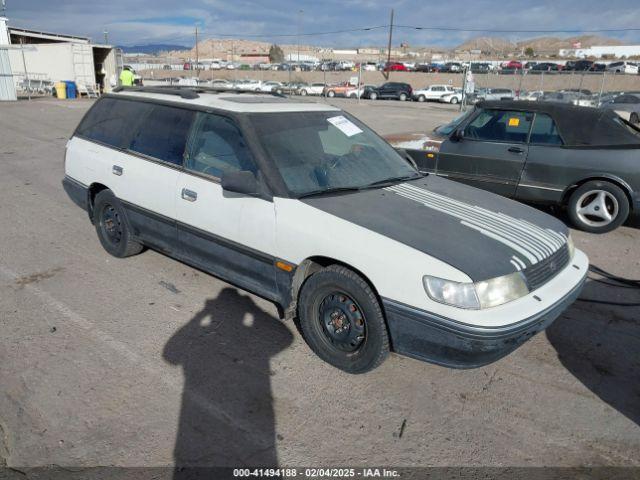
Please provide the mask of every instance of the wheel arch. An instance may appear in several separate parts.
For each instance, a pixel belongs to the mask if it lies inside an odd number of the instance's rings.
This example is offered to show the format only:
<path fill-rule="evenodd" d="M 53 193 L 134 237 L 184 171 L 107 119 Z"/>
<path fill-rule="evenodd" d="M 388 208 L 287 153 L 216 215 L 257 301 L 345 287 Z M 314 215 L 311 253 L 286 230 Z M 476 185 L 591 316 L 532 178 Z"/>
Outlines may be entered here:
<path fill-rule="evenodd" d="M 323 256 L 311 256 L 302 261 L 297 267 L 294 273 L 291 284 L 291 302 L 285 311 L 285 318 L 294 318 L 297 314 L 297 308 L 299 296 L 303 285 L 310 276 L 326 267 L 333 265 L 339 265 L 351 270 L 362 278 L 371 288 L 379 303 L 386 321 L 386 317 L 380 295 L 373 283 L 364 272 L 346 262 L 331 257 Z"/>
<path fill-rule="evenodd" d="M 95 182 L 88 187 L 87 197 L 88 195 L 87 202 L 87 211 L 90 219 L 92 223 L 94 222 L 94 218 L 93 218 L 95 199 L 99 192 L 110 189 L 107 186 L 101 183 Z"/>
<path fill-rule="evenodd" d="M 562 195 L 561 205 L 566 206 L 572 193 L 578 188 L 584 184 L 591 181 L 602 181 L 614 184 L 623 190 L 628 201 L 630 210 L 633 210 L 633 199 L 632 194 L 633 190 L 629 184 L 617 176 L 605 173 L 600 173 L 585 177 L 580 180 L 573 182 L 570 186 L 566 188 Z"/>

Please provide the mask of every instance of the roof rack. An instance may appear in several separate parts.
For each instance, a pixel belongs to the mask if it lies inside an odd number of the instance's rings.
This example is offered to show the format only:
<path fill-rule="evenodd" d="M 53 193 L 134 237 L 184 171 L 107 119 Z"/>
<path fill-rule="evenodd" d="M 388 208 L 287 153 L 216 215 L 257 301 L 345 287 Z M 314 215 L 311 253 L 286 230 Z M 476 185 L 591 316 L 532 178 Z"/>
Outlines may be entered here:
<path fill-rule="evenodd" d="M 285 95 L 274 91 L 270 92 L 258 91 L 243 89 L 224 88 L 207 86 L 171 85 L 164 86 L 151 86 L 147 87 L 143 86 L 118 86 L 113 89 L 113 92 L 124 92 L 128 91 L 137 92 L 156 93 L 179 96 L 185 99 L 194 99 L 199 98 L 199 93 L 229 93 L 244 94 L 269 95 L 284 98 L 289 98 Z"/>
<path fill-rule="evenodd" d="M 200 98 L 198 94 L 194 89 L 176 88 L 172 86 L 156 86 L 152 87 L 136 86 L 129 87 L 121 86 L 117 86 L 111 91 L 116 92 L 136 92 L 157 93 L 180 96 L 181 98 L 188 99 Z"/>

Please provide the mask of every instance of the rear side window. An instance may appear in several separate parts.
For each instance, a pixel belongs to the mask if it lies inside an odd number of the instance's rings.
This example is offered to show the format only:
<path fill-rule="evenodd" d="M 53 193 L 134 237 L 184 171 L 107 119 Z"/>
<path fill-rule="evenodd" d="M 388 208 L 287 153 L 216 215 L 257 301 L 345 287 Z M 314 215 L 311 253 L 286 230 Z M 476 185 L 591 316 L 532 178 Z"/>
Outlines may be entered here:
<path fill-rule="evenodd" d="M 143 120 L 139 122 L 129 145 L 129 150 L 177 165 L 181 165 L 190 128 L 196 113 L 190 110 L 154 104 Z"/>
<path fill-rule="evenodd" d="M 189 170 L 206 174 L 219 178 L 226 172 L 249 171 L 256 172 L 256 168 L 250 151 L 239 129 L 231 119 L 220 115 L 199 113 L 196 121 L 195 132 L 189 147 L 190 153 L 187 158 L 186 167 Z"/>
<path fill-rule="evenodd" d="M 526 143 L 529 132 L 533 115 L 525 112 L 516 111 L 494 110 L 483 110 L 465 129 L 465 137 L 471 139 L 489 141 L 515 143 Z"/>
<path fill-rule="evenodd" d="M 103 98 L 97 102 L 87 114 L 75 133 L 90 140 L 99 142 L 117 148 L 122 148 L 126 146 L 133 125 L 150 110 L 151 106 L 145 103 L 113 98 Z"/>
<path fill-rule="evenodd" d="M 534 144 L 553 145 L 562 145 L 563 142 L 559 134 L 555 123 L 552 118 L 548 115 L 540 113 L 536 113 L 530 136 L 530 143 Z"/>

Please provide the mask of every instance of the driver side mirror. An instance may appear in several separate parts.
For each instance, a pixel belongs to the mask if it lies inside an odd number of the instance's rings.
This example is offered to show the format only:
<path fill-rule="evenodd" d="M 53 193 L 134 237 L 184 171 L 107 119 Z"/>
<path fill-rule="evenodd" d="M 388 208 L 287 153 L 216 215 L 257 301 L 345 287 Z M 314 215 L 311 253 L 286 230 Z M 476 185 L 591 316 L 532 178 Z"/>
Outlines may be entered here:
<path fill-rule="evenodd" d="M 258 195 L 258 183 L 254 174 L 249 171 L 234 171 L 232 172 L 225 172 L 221 177 L 221 186 L 225 191 L 249 195 Z"/>
<path fill-rule="evenodd" d="M 456 142 L 462 141 L 462 140 L 464 136 L 464 129 L 462 128 L 457 128 L 451 133 L 450 137 L 449 137 L 451 141 Z"/>

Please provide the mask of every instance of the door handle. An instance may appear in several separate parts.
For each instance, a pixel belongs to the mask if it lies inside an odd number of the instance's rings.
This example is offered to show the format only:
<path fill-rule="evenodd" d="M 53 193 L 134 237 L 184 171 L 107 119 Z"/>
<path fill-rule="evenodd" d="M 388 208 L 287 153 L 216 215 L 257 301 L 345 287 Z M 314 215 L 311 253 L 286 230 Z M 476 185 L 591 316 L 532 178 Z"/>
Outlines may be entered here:
<path fill-rule="evenodd" d="M 192 202 L 195 202 L 197 199 L 197 192 L 184 188 L 183 188 L 181 192 L 181 195 L 182 199 Z"/>
<path fill-rule="evenodd" d="M 112 173 L 115 175 L 120 176 L 123 174 L 123 168 L 117 165 L 113 165 L 112 169 Z"/>
<path fill-rule="evenodd" d="M 523 149 L 519 147 L 509 147 L 508 150 L 509 152 L 514 153 L 520 154 L 524 153 L 524 149 Z"/>

